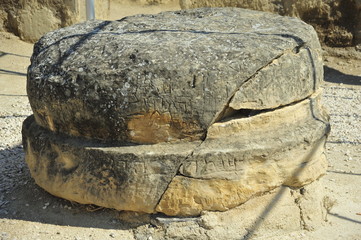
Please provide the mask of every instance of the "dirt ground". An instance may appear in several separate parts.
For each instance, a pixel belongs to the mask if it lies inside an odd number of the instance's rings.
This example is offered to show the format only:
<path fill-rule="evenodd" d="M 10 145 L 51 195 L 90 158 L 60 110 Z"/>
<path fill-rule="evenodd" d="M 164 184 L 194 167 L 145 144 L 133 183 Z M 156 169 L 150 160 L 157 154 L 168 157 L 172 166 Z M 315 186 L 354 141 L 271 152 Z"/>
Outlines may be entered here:
<path fill-rule="evenodd" d="M 16 37 L 8 33 L 0 33 L 0 239 L 149 239 L 153 239 L 152 235 L 147 233 L 147 228 L 158 228 L 152 222 L 153 216 L 139 216 L 127 217 L 128 221 L 124 221 L 123 213 L 114 210 L 100 208 L 90 205 L 81 205 L 51 196 L 36 185 L 30 175 L 25 163 L 21 143 L 21 125 L 23 120 L 32 113 L 26 95 L 26 73 L 30 60 L 33 45 L 21 41 Z M 260 232 L 252 239 L 343 239 L 356 240 L 361 239 L 361 109 L 361 52 L 357 52 L 354 48 L 344 49 L 338 49 L 326 48 L 324 53 L 325 67 L 325 78 L 323 100 L 330 113 L 332 130 L 326 145 L 329 168 L 326 175 L 321 179 L 325 193 L 330 202 L 330 206 L 327 219 L 323 227 L 312 231 L 286 232 L 282 235 L 270 236 L 266 238 Z M 111 19 L 116 19 L 136 13 L 154 13 L 163 9 L 154 6 L 138 8 L 134 6 L 119 6 L 118 11 L 112 11 Z M 175 10 L 176 6 L 167 6 L 166 10 Z M 143 230 L 143 235 L 136 234 Z"/>

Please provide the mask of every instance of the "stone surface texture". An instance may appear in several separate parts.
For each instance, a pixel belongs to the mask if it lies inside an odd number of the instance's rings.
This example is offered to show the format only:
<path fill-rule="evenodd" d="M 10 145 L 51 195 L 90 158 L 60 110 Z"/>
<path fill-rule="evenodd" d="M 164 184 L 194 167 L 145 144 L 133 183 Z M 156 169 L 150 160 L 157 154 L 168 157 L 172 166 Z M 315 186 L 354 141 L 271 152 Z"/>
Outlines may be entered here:
<path fill-rule="evenodd" d="M 319 36 L 320 41 L 330 46 L 346 46 L 361 43 L 360 33 L 361 29 L 361 12 L 360 8 L 361 2 L 358 0 L 326 0 L 322 1 L 318 0 L 306 0 L 302 1 L 294 0 L 283 0 L 279 1 L 267 0 L 256 0 L 252 1 L 246 0 L 180 0 L 180 5 L 182 9 L 205 7 L 237 7 L 256 10 L 276 13 L 287 16 L 297 17 L 314 26 Z"/>
<path fill-rule="evenodd" d="M 33 176 L 39 185 L 54 195 L 85 204 L 96 204 L 101 206 L 105 204 L 109 207 L 124 210 L 138 211 L 152 213 L 160 198 L 177 172 L 179 166 L 195 147 L 198 143 L 194 142 L 174 145 L 145 145 L 116 147 L 77 140 L 55 135 L 39 126 L 34 122 L 34 118 L 30 117 L 24 123 L 24 135 L 29 137 L 23 142 L 27 153 L 27 162 Z"/>
<path fill-rule="evenodd" d="M 31 104 L 38 124 L 55 132 L 60 132 L 75 136 L 85 136 L 96 139 L 152 143 L 168 141 L 176 139 L 202 139 L 211 124 L 223 118 L 227 110 L 241 110 L 242 105 L 256 100 L 249 97 L 252 90 L 244 91 L 246 96 L 235 95 L 246 81 L 250 85 L 257 85 L 261 80 L 270 87 L 263 88 L 258 103 L 272 98 L 266 109 L 288 104 L 305 98 L 317 89 L 322 78 L 322 63 L 319 43 L 316 34 L 310 26 L 294 18 L 285 18 L 271 14 L 233 9 L 206 9 L 185 12 L 167 12 L 155 16 L 149 15 L 125 18 L 119 21 L 109 22 L 94 21 L 77 25 L 47 34 L 36 44 L 29 71 L 28 92 Z M 278 62 L 285 62 L 284 71 L 299 73 L 300 79 L 294 79 L 286 83 L 287 78 L 282 76 L 275 81 L 270 77 L 273 71 L 281 73 Z M 299 69 L 298 58 L 304 58 L 306 65 Z M 147 128 L 148 135 L 139 130 L 138 124 Z M 254 108 L 263 110 L 263 105 L 259 103 Z M 302 49 L 301 54 L 294 53 Z"/>
<path fill-rule="evenodd" d="M 174 216 L 195 216 L 206 210 L 223 211 L 233 208 L 255 197 L 284 185 L 293 188 L 299 188 L 311 183 L 326 172 L 327 162 L 324 153 L 324 144 L 330 129 L 327 114 L 320 103 L 322 92 L 319 87 L 323 77 L 321 50 L 316 33 L 312 27 L 297 19 L 237 8 L 205 8 L 199 9 L 129 17 L 116 21 L 91 21 L 48 33 L 36 43 L 28 72 L 27 92 L 34 116 L 28 118 L 23 124 L 23 142 L 28 166 L 37 183 L 52 194 L 82 203 L 90 203 L 117 209 L 151 213 L 160 212 Z"/>

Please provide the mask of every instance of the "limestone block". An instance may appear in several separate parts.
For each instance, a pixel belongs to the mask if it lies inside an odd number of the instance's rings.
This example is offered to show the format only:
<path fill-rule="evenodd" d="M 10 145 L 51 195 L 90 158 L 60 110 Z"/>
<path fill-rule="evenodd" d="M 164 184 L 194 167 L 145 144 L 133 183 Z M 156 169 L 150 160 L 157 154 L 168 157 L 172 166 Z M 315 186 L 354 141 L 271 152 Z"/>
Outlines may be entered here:
<path fill-rule="evenodd" d="M 306 47 L 296 53 L 292 52 L 286 52 L 281 56 L 259 71 L 240 87 L 231 100 L 229 106 L 234 109 L 271 109 L 304 99 L 312 94 L 315 90 L 319 88 L 319 84 L 323 78 L 323 68 L 313 68 L 313 65 L 322 65 L 322 57 L 320 52 L 315 52 Z M 309 69 L 314 69 L 313 73 Z"/>
<path fill-rule="evenodd" d="M 19 36 L 23 40 L 33 42 L 37 41 L 41 36 L 48 32 L 86 20 L 85 13 L 85 0 L 69 0 L 65 1 L 61 0 L 4 0 L 0 2 L 0 29 L 4 28 L 8 31 L 12 32 Z M 101 19 L 107 18 L 109 14 L 110 0 L 95 0 L 96 14 L 96 18 Z M 2 12 L 7 14 L 3 16 Z"/>
<path fill-rule="evenodd" d="M 46 8 L 35 7 L 30 5 L 25 5 L 25 8 L 20 10 L 17 16 L 11 19 L 12 25 L 17 26 L 17 32 L 19 33 L 19 37 L 24 40 L 34 42 L 38 40 L 41 36 L 50 31 L 60 28 L 61 24 L 61 19 L 57 18 L 54 13 L 50 9 Z"/>
<path fill-rule="evenodd" d="M 29 117 L 24 123 L 23 130 L 23 144 L 26 155 L 25 159 L 37 184 L 52 194 L 74 201 L 85 204 L 92 204 L 120 210 L 126 210 L 152 213 L 169 183 L 175 175 L 181 163 L 199 143 L 195 142 L 172 145 L 146 145 L 117 147 L 76 139 L 54 134 L 36 124 L 33 117 Z"/>
<path fill-rule="evenodd" d="M 139 6 L 159 5 L 162 4 L 175 4 L 179 5 L 179 0 L 111 0 L 112 2 L 116 2 L 122 4 L 131 4 Z"/>
<path fill-rule="evenodd" d="M 268 238 L 273 239 L 277 239 L 278 232 L 282 232 L 283 236 L 287 232 L 306 230 L 319 227 L 324 223 L 325 215 L 325 210 L 322 204 L 324 193 L 324 188 L 320 181 L 316 181 L 311 184 L 306 186 L 301 191 L 305 194 L 300 194 L 300 190 L 292 190 L 286 187 L 281 187 L 261 196 L 253 198 L 240 206 L 232 209 L 226 212 L 212 212 L 204 211 L 201 217 L 200 225 L 208 230 L 206 235 L 213 239 L 241 239 L 248 235 L 252 234 L 256 238 L 256 233 L 262 232 Z"/>
<path fill-rule="evenodd" d="M 55 135 L 51 132 L 40 127 L 30 118 L 25 122 L 23 131 L 26 160 L 37 183 L 52 194 L 83 203 L 91 203 L 118 209 L 148 212 L 158 211 L 170 215 L 197 215 L 204 210 L 214 210 L 223 211 L 242 204 L 255 195 L 269 191 L 283 184 L 294 187 L 300 187 L 313 181 L 325 173 L 327 166 L 323 153 L 324 137 L 328 131 L 327 117 L 319 106 L 318 95 L 294 105 L 246 118 L 234 119 L 212 125 L 207 138 L 204 142 L 200 142 L 129 146 L 93 146 L 88 142 Z M 178 170 L 180 175 L 175 177 Z"/>
<path fill-rule="evenodd" d="M 221 123 L 216 123 L 210 127 L 209 134 L 206 139 L 181 166 L 180 171 L 181 176 L 177 176 L 173 179 L 158 206 L 156 210 L 171 215 L 198 215 L 204 210 L 212 210 L 223 211 L 243 203 L 255 195 L 269 191 L 281 185 L 287 185 L 293 187 L 300 187 L 317 179 L 325 173 L 328 165 L 323 153 L 326 136 L 329 130 L 327 117 L 317 104 L 317 96 L 293 105 L 251 117 L 236 119 Z"/>
<path fill-rule="evenodd" d="M 330 129 L 328 117 L 320 103 L 322 72 L 321 48 L 315 32 L 312 27 L 297 19 L 237 8 L 205 8 L 191 10 L 161 13 L 156 15 L 140 15 L 124 18 L 118 21 L 90 21 L 48 33 L 36 43 L 28 72 L 27 91 L 34 116 L 27 119 L 23 126 L 23 142 L 27 163 L 34 178 L 39 185 L 54 195 L 82 203 L 89 203 L 111 208 L 149 213 L 160 212 L 170 215 L 185 216 L 199 215 L 204 211 L 226 211 L 283 185 L 298 188 L 314 181 L 324 174 L 327 164 L 324 153 L 324 144 Z"/>
<path fill-rule="evenodd" d="M 244 91 L 242 86 L 247 83 L 246 89 L 264 87 L 256 81 L 263 81 L 270 85 L 272 89 L 285 89 L 278 92 L 267 89 L 259 93 L 259 101 L 271 101 L 266 107 L 286 105 L 306 97 L 314 92 L 322 78 L 322 63 L 319 56 L 321 51 L 316 34 L 312 27 L 294 18 L 286 18 L 271 14 L 235 8 L 218 9 L 216 8 L 162 13 L 157 15 L 139 15 L 112 22 L 95 21 L 76 25 L 47 34 L 36 45 L 29 70 L 27 90 L 37 123 L 54 132 L 59 132 L 74 136 L 80 136 L 111 141 L 128 141 L 138 143 L 154 143 L 184 139 L 195 140 L 203 139 L 210 125 L 222 119 L 230 101 L 234 97 L 233 106 L 252 99 L 240 99 L 238 92 Z M 301 75 L 288 81 L 286 77 L 277 77 L 271 74 L 280 74 L 284 71 Z M 140 122 L 144 123 L 144 129 L 137 131 Z M 252 94 L 252 90 L 247 90 L 247 96 Z M 300 61 L 305 61 L 300 70 Z M 291 94 L 284 94 L 291 89 Z"/>

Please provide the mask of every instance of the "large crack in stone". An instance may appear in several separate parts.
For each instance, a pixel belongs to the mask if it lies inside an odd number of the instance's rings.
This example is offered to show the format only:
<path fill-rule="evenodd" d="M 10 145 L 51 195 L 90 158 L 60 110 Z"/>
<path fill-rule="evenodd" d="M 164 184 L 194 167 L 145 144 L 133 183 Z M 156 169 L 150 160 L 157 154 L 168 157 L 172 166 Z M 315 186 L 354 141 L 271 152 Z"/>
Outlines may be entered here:
<path fill-rule="evenodd" d="M 304 46 L 306 45 L 302 44 L 290 50 L 288 50 L 274 58 L 244 81 L 240 87 L 234 91 L 227 101 L 223 108 L 216 116 L 212 121 L 211 125 L 215 123 L 227 122 L 231 120 L 244 119 L 251 118 L 258 115 L 259 116 L 269 113 L 276 112 L 285 108 L 294 106 L 302 102 L 309 100 L 311 108 L 310 109 L 312 113 L 312 117 L 317 120 L 322 122 L 327 128 L 328 126 L 326 120 L 321 120 L 324 119 L 324 114 L 321 114 L 321 117 L 317 117 L 314 112 L 315 102 L 315 98 L 310 96 L 315 93 L 316 86 L 315 84 L 316 80 L 314 79 L 313 84 L 312 91 L 302 98 L 289 103 L 285 103 L 274 108 L 258 109 L 235 109 L 232 107 L 230 107 L 231 103 L 234 98 L 236 93 L 240 91 L 241 87 L 246 84 L 253 80 L 254 81 L 256 75 L 279 59 L 288 54 L 299 54 L 302 49 L 306 50 L 308 55 L 310 54 L 309 49 Z M 200 149 L 207 139 L 207 136 L 192 152 L 184 161 L 180 166 L 175 176 L 172 181 L 167 187 L 167 189 L 158 203 L 156 209 L 164 211 L 160 205 L 162 200 L 173 181 L 178 181 L 175 179 L 177 176 L 185 179 L 192 179 L 198 181 L 209 181 L 212 179 L 199 177 L 195 177 L 185 174 L 184 173 L 184 165 L 190 157 L 192 157 L 196 151 Z M 243 196 L 242 198 L 248 199 L 249 197 L 253 195 L 251 192 L 249 196 Z M 235 205 L 238 205 L 242 203 L 247 200 L 241 200 Z M 208 134 L 209 128 L 208 128 L 205 135 L 206 137 Z M 274 188 L 277 184 L 274 186 L 269 188 L 268 191 Z M 220 211 L 223 207 L 215 209 Z M 238 189 L 243 187 L 238 186 L 237 190 Z M 313 74 L 313 78 L 316 76 Z"/>
<path fill-rule="evenodd" d="M 281 54 L 278 55 L 268 62 L 268 63 L 261 67 L 256 71 L 249 77 L 237 88 L 233 92 L 228 99 L 221 111 L 219 111 L 211 122 L 210 126 L 217 122 L 224 122 L 235 119 L 251 117 L 264 113 L 275 111 L 285 107 L 291 106 L 299 103 L 310 97 L 314 92 L 313 92 L 301 99 L 299 99 L 293 102 L 284 104 L 279 106 L 275 108 L 259 109 L 236 109 L 229 106 L 236 93 L 240 90 L 243 85 L 248 83 L 253 80 L 256 75 L 264 69 L 268 67 L 278 59 L 288 54 L 299 54 L 302 49 L 306 49 L 309 54 L 309 50 L 305 42 L 299 42 L 299 45 L 293 48 L 285 51 Z M 202 142 L 197 148 L 200 148 L 202 144 L 207 137 L 209 126 L 204 135 Z M 179 167 L 177 175 L 184 175 L 179 171 L 183 166 L 184 162 L 190 157 L 188 156 Z M 190 155 L 191 157 L 196 149 L 195 147 Z M 312 98 L 310 103 L 313 104 Z"/>
<path fill-rule="evenodd" d="M 312 156 L 308 165 L 303 159 L 329 131 L 327 118 L 320 105 L 318 88 L 322 75 L 322 64 L 319 44 L 313 28 L 295 19 L 285 19 L 279 16 L 239 9 L 196 9 L 194 10 L 162 13 L 157 15 L 140 15 L 113 22 L 90 21 L 47 34 L 36 44 L 28 76 L 28 96 L 36 119 L 31 118 L 31 127 L 24 123 L 24 142 L 28 164 L 37 183 L 52 194 L 83 203 L 90 203 L 123 210 L 186 216 L 197 215 L 204 210 L 224 211 L 243 203 L 253 196 L 264 193 L 284 184 L 295 187 L 308 183 L 323 174 L 325 162 L 322 145 Z M 299 165 L 306 165 L 305 178 L 292 178 L 292 174 Z M 85 146 L 84 139 L 102 141 L 104 146 Z"/>
<path fill-rule="evenodd" d="M 194 153 L 197 148 L 198 148 L 203 144 L 204 140 L 202 140 L 199 144 L 198 146 L 194 147 L 190 154 L 184 158 L 184 159 L 179 165 L 179 166 L 175 172 L 171 180 L 168 182 L 166 187 L 164 191 L 161 195 L 157 202 L 157 203 L 154 208 L 154 210 L 156 209 L 160 202 L 163 198 L 163 197 L 173 180 L 177 175 L 182 175 L 180 174 L 180 170 L 182 167 L 183 163 L 187 161 Z"/>
<path fill-rule="evenodd" d="M 216 122 L 218 122 L 222 120 L 224 118 L 231 112 L 235 111 L 235 109 L 234 109 L 229 106 L 231 101 L 236 93 L 241 87 L 241 86 L 249 81 L 259 72 L 267 66 L 268 66 L 275 60 L 279 58 L 286 53 L 281 53 L 283 54 L 278 55 L 275 57 L 265 65 L 261 67 L 249 77 L 244 81 L 242 83 L 239 87 L 235 89 L 228 99 L 226 103 L 224 104 L 223 109 L 218 112 L 213 119 L 210 124 L 211 125 Z M 237 109 L 241 111 L 243 110 L 239 109 Z"/>
<path fill-rule="evenodd" d="M 292 49 L 287 50 L 280 54 L 275 57 L 262 67 L 260 68 L 244 81 L 242 83 L 239 87 L 235 89 L 226 102 L 223 107 L 221 111 L 219 111 L 211 122 L 210 126 L 211 125 L 216 122 L 220 122 L 224 119 L 236 114 L 238 114 L 234 112 L 240 111 L 237 113 L 243 114 L 247 114 L 247 111 L 260 111 L 251 113 L 256 114 L 266 110 L 270 110 L 271 111 L 279 108 L 280 107 L 289 105 L 293 103 L 296 103 L 305 99 L 312 95 L 317 89 L 317 81 L 316 70 L 314 64 L 314 60 L 310 51 L 309 47 L 307 47 L 305 43 L 301 43 Z M 255 76 L 260 73 L 265 69 L 268 68 L 278 60 L 291 54 L 298 56 L 302 53 L 305 54 L 302 50 L 305 50 L 313 71 L 312 76 L 312 91 L 302 94 L 295 99 L 291 102 L 282 102 L 277 104 L 272 107 L 268 106 L 267 105 L 261 108 L 259 107 L 253 107 L 252 109 L 252 104 L 245 108 L 237 107 L 237 104 L 232 103 L 237 94 L 242 92 L 242 87 L 245 85 L 250 84 L 251 81 L 256 81 Z M 261 92 L 252 92 L 253 96 L 258 96 L 263 95 Z M 280 85 L 280 89 L 283 87 L 287 88 L 286 84 Z M 288 83 L 288 85 L 292 86 L 292 83 Z M 292 96 L 292 92 L 287 94 Z"/>
<path fill-rule="evenodd" d="M 298 187 L 309 183 L 323 175 L 327 168 L 327 162 L 324 157 L 323 150 L 326 135 L 329 130 L 327 122 L 327 118 L 317 104 L 320 96 L 319 92 L 303 100 L 249 117 L 235 118 L 226 121 L 214 123 L 209 130 L 207 138 L 198 145 L 181 165 L 176 176 L 172 180 L 158 205 L 156 210 L 171 215 L 197 215 L 201 209 L 224 211 L 229 208 L 243 203 L 253 196 L 270 190 L 284 184 L 293 187 Z M 323 120 L 319 121 L 314 118 L 314 110 Z M 239 197 L 228 198 L 232 193 Z M 231 127 L 235 124 L 242 124 L 237 127 Z M 315 105 L 309 104 L 313 101 Z M 302 172 L 298 168 L 302 168 Z"/>

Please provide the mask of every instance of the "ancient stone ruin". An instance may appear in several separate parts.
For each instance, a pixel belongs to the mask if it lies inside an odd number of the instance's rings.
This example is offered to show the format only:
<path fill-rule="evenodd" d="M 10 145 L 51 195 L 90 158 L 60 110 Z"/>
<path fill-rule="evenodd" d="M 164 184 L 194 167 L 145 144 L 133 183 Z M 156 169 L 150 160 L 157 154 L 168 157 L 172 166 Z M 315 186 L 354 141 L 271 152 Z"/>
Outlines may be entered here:
<path fill-rule="evenodd" d="M 320 45 L 315 30 L 300 20 L 256 11 L 231 8 L 206 8 L 129 17 L 116 21 L 90 21 L 48 33 L 36 43 L 28 72 L 27 92 L 34 114 L 25 120 L 23 127 L 23 143 L 26 154 L 26 161 L 37 184 L 52 194 L 73 201 L 116 209 L 150 213 L 160 212 L 172 216 L 195 216 L 205 210 L 225 211 L 281 186 L 299 188 L 314 181 L 325 173 L 327 164 L 324 153 L 324 145 L 329 129 L 328 117 L 320 103 L 320 85 L 323 78 L 323 68 Z"/>

